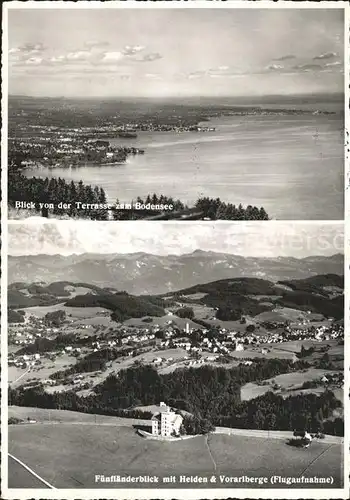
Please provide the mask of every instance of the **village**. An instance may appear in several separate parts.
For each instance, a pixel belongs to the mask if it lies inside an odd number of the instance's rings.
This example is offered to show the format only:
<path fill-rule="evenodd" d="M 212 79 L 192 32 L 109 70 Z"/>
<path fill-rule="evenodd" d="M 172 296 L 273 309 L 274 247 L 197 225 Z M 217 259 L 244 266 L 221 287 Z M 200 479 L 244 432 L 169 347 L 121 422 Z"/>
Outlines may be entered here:
<path fill-rule="evenodd" d="M 251 326 L 240 332 L 220 326 L 209 328 L 203 328 L 187 321 L 182 328 L 177 325 L 175 316 L 169 311 L 162 325 L 156 323 L 151 325 L 137 326 L 121 324 L 117 326 L 98 326 L 67 317 L 58 325 L 54 326 L 43 317 L 28 314 L 24 323 L 9 323 L 9 350 L 8 361 L 9 367 L 16 370 L 16 380 L 39 380 L 45 387 L 54 387 L 58 390 L 66 390 L 72 387 L 76 390 L 83 390 L 92 387 L 96 376 L 100 379 L 101 371 L 118 370 L 136 363 L 149 364 L 162 373 L 166 373 L 182 367 L 198 367 L 208 364 L 232 366 L 240 364 L 251 366 L 257 358 L 273 358 L 288 359 L 295 363 L 301 356 L 300 352 L 307 355 L 308 351 L 303 345 L 326 352 L 330 345 L 342 345 L 344 337 L 344 330 L 341 324 L 327 320 L 316 326 L 311 322 L 304 321 L 299 325 L 269 323 L 270 331 L 260 331 L 259 325 L 255 327 L 253 333 Z M 83 373 L 75 372 L 74 365 L 87 358 L 99 360 L 102 364 L 95 369 L 81 369 Z M 53 375 L 63 367 L 67 369 L 60 378 Z M 99 312 L 100 320 L 107 319 L 108 312 Z M 29 373 L 37 377 L 23 379 L 24 375 Z M 71 368 L 72 373 L 67 372 Z"/>
<path fill-rule="evenodd" d="M 139 148 L 122 146 L 112 146 L 109 141 L 105 140 L 97 139 L 82 135 L 82 130 L 77 129 L 66 131 L 58 129 L 46 131 L 45 133 L 21 139 L 9 139 L 9 146 L 10 154 L 15 155 L 20 155 L 24 158 L 21 164 L 23 168 L 34 168 L 38 167 L 43 168 L 71 167 L 95 164 L 100 165 L 120 164 L 125 163 L 129 155 L 144 154 L 144 150 Z M 51 129 L 57 127 L 48 127 Z"/>

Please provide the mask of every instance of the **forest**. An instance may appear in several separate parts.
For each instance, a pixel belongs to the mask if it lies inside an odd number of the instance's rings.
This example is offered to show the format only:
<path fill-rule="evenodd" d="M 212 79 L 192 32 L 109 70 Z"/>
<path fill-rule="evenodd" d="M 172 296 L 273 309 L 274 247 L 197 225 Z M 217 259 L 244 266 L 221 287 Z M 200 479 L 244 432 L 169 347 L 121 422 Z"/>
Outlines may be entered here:
<path fill-rule="evenodd" d="M 157 299 L 149 301 L 147 297 L 138 297 L 130 295 L 125 292 L 111 293 L 103 291 L 95 295 L 92 294 L 78 295 L 73 298 L 68 300 L 64 305 L 68 307 L 101 307 L 112 310 L 111 319 L 118 322 L 126 320 L 130 318 L 138 318 L 146 316 L 155 316 L 159 317 L 165 315 L 164 309 L 153 302 Z"/>
<path fill-rule="evenodd" d="M 236 406 L 231 416 L 220 417 L 215 424 L 226 427 L 269 430 L 290 430 L 295 429 L 300 430 L 307 429 L 311 432 L 322 432 L 326 426 L 329 434 L 343 435 L 344 429 L 339 425 L 341 418 L 333 425 L 329 422 L 323 422 L 328 418 L 332 417 L 333 411 L 341 406 L 341 402 L 337 400 L 332 391 L 327 390 L 319 395 L 313 394 L 300 394 L 284 398 L 271 392 L 266 393 L 262 396 L 248 401 L 245 401 Z"/>
<path fill-rule="evenodd" d="M 198 199 L 195 205 L 196 208 L 202 212 L 204 218 L 215 220 L 270 220 L 268 215 L 263 207 L 259 208 L 255 206 L 249 205 L 244 208 L 242 204 L 236 205 L 229 203 L 222 202 L 219 198 L 215 198 L 204 197 Z"/>
<path fill-rule="evenodd" d="M 15 207 L 15 201 L 34 202 L 37 210 L 44 218 L 51 215 L 96 220 L 109 220 L 110 216 L 108 209 L 87 209 L 77 208 L 76 203 L 107 205 L 107 197 L 103 187 L 84 184 L 82 180 L 78 182 L 70 181 L 60 178 L 44 178 L 36 177 L 28 178 L 23 173 L 24 168 L 22 164 L 29 157 L 16 151 L 10 151 L 8 163 L 8 202 L 10 207 Z M 182 202 L 165 195 L 149 194 L 144 199 L 139 197 L 131 202 L 131 206 L 136 202 L 143 204 L 165 204 L 174 206 L 172 212 L 180 214 L 184 211 L 195 211 L 199 214 L 197 218 L 216 220 L 269 220 L 268 215 L 264 209 L 249 205 L 244 208 L 241 203 L 238 206 L 223 202 L 218 198 L 199 198 L 191 209 Z M 122 209 L 112 208 L 112 216 L 114 220 L 136 220 L 150 218 L 161 215 L 161 211 L 150 210 Z M 52 204 L 54 208 L 40 208 L 40 203 Z M 60 201 L 69 204 L 69 208 L 59 208 Z M 115 200 L 115 207 L 119 205 L 119 200 Z"/>
<path fill-rule="evenodd" d="M 308 366 L 306 362 L 272 359 L 257 359 L 252 366 L 241 365 L 230 369 L 208 366 L 178 370 L 170 374 L 161 375 L 150 366 L 140 366 L 122 370 L 117 375 L 111 375 L 94 389 L 94 394 L 87 396 L 80 396 L 73 391 L 46 393 L 42 386 L 27 388 L 9 389 L 9 402 L 14 405 L 69 410 L 100 414 L 126 416 L 133 407 L 153 404 L 158 405 L 160 401 L 165 401 L 172 407 L 188 412 L 201 423 L 205 422 L 210 426 L 221 426 L 241 428 L 278 430 L 308 429 L 310 432 L 325 431 L 330 434 L 343 435 L 343 424 L 342 419 L 331 420 L 333 410 L 341 406 L 341 402 L 337 400 L 332 392 L 328 390 L 319 395 L 311 394 L 301 394 L 285 398 L 270 392 L 249 401 L 240 401 L 240 387 L 248 382 L 261 381 L 281 374 L 303 369 Z M 137 418 L 148 418 L 141 416 Z"/>
<path fill-rule="evenodd" d="M 344 298 L 342 293 L 344 277 L 339 275 L 318 275 L 306 280 L 299 280 L 283 281 L 276 284 L 268 280 L 253 278 L 242 278 L 226 279 L 199 285 L 177 291 L 172 295 L 183 301 L 182 296 L 205 292 L 205 296 L 197 300 L 192 300 L 193 304 L 197 302 L 216 309 L 216 318 L 224 321 L 237 320 L 246 315 L 254 316 L 279 306 L 322 314 L 326 317 L 331 317 L 337 320 L 344 317 Z M 328 291 L 327 287 L 335 287 L 339 290 L 335 297 Z M 261 301 L 259 296 L 270 296 L 268 303 Z M 280 283 L 289 286 L 293 290 L 286 290 L 280 287 Z"/>

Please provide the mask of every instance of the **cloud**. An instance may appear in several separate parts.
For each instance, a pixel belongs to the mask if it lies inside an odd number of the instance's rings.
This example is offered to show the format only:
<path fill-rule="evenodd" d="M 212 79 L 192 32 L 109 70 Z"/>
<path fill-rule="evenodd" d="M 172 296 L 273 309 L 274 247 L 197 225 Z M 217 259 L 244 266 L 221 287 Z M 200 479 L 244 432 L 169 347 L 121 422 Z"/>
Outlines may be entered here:
<path fill-rule="evenodd" d="M 41 43 L 27 43 L 20 46 L 12 48 L 9 50 L 9 54 L 37 54 L 45 51 L 46 47 Z"/>
<path fill-rule="evenodd" d="M 49 63 L 56 64 L 61 64 L 66 62 L 66 56 L 60 55 L 62 56 L 55 56 L 50 58 L 48 62 Z"/>
<path fill-rule="evenodd" d="M 323 68 L 321 65 L 317 64 L 301 64 L 303 65 L 298 65 L 293 67 L 292 69 L 296 70 L 309 72 L 310 71 L 318 71 L 322 69 Z"/>
<path fill-rule="evenodd" d="M 328 52 L 321 54 L 314 57 L 313 59 L 316 60 L 331 59 L 335 57 L 337 57 L 337 53 L 333 52 Z"/>
<path fill-rule="evenodd" d="M 38 65 L 42 64 L 43 60 L 41 57 L 31 57 L 25 61 L 25 64 L 28 65 Z"/>
<path fill-rule="evenodd" d="M 10 48 L 8 52 L 10 64 L 13 66 L 19 66 L 27 64 L 27 60 L 29 64 L 41 64 L 43 60 L 42 55 L 46 48 L 42 43 L 27 43 L 16 47 Z M 40 58 L 40 63 L 38 60 L 36 59 Z"/>
<path fill-rule="evenodd" d="M 269 71 L 280 71 L 284 69 L 284 66 L 282 65 L 275 64 L 271 64 L 265 68 Z"/>
<path fill-rule="evenodd" d="M 121 221 L 116 225 L 105 222 L 96 223 L 89 221 L 82 221 L 78 224 L 74 221 L 57 222 L 51 219 L 44 221 L 38 218 L 34 218 L 22 223 L 10 224 L 8 228 L 8 247 L 10 255 L 60 254 L 65 255 L 88 253 L 106 254 L 113 253 L 147 252 L 162 255 L 188 253 L 198 249 L 250 256 L 285 256 L 304 257 L 308 255 L 331 255 L 344 250 L 344 231 L 343 224 L 296 223 L 262 224 L 258 222 L 248 221 L 243 225 L 230 224 L 226 225 L 203 225 L 192 223 L 181 227 L 181 235 L 176 224 L 152 223 L 152 231 L 145 230 L 144 222 L 135 221 L 131 224 L 126 221 Z"/>
<path fill-rule="evenodd" d="M 342 65 L 342 62 L 340 61 L 336 61 L 332 62 L 325 64 L 326 67 L 338 66 Z"/>
<path fill-rule="evenodd" d="M 143 76 L 145 76 L 145 78 L 152 79 L 159 79 L 157 80 L 161 79 L 161 75 L 153 73 L 147 73 Z"/>
<path fill-rule="evenodd" d="M 192 72 L 187 75 L 187 78 L 190 79 L 200 78 L 208 74 L 207 73 L 206 71 L 194 71 L 196 72 Z"/>
<path fill-rule="evenodd" d="M 89 51 L 78 51 L 74 52 L 71 52 L 66 55 L 66 60 L 69 61 L 86 61 L 90 59 L 91 57 L 91 52 Z"/>
<path fill-rule="evenodd" d="M 212 75 L 223 75 L 227 73 L 227 71 L 231 68 L 228 66 L 220 66 L 216 68 L 212 68 L 210 69 L 205 73 Z"/>
<path fill-rule="evenodd" d="M 143 56 L 142 59 L 135 59 L 136 61 L 141 62 L 149 62 L 157 60 L 162 58 L 163 56 L 159 53 L 150 53 Z"/>
<path fill-rule="evenodd" d="M 106 52 L 102 55 L 104 56 L 100 59 L 101 63 L 114 63 L 117 61 L 119 61 L 124 58 L 124 54 L 123 53 L 119 51 L 114 51 L 116 52 Z"/>
<path fill-rule="evenodd" d="M 103 41 L 89 40 L 91 41 L 87 41 L 83 44 L 87 47 L 91 49 L 96 48 L 101 48 L 109 46 L 110 44 L 109 42 Z"/>
<path fill-rule="evenodd" d="M 37 66 L 41 65 L 47 67 L 67 67 L 70 71 L 78 66 L 80 67 L 85 64 L 89 64 L 92 69 L 97 66 L 106 68 L 119 63 L 124 60 L 141 62 L 154 61 L 163 57 L 158 53 L 150 53 L 143 56 L 140 54 L 139 58 L 134 57 L 144 50 L 146 46 L 138 45 L 126 45 L 122 50 L 104 50 L 110 43 L 96 40 L 89 40 L 84 43 L 84 47 L 81 49 L 61 54 L 53 54 L 45 58 L 43 53 L 46 49 L 42 43 L 27 43 L 21 46 L 11 48 L 9 51 L 11 65 L 17 67 L 27 67 L 28 65 Z"/>
<path fill-rule="evenodd" d="M 42 52 L 46 50 L 45 46 L 41 43 L 34 43 L 36 44 L 30 43 L 28 43 L 18 48 L 23 52 Z"/>
<path fill-rule="evenodd" d="M 273 61 L 284 61 L 291 60 L 296 58 L 296 56 L 291 54 L 287 54 L 287 55 L 282 56 L 278 58 L 274 58 Z"/>
<path fill-rule="evenodd" d="M 132 46 L 126 45 L 128 46 L 125 46 L 122 52 L 123 54 L 127 56 L 131 56 L 136 54 L 144 50 L 146 48 L 143 46 L 138 45 Z"/>

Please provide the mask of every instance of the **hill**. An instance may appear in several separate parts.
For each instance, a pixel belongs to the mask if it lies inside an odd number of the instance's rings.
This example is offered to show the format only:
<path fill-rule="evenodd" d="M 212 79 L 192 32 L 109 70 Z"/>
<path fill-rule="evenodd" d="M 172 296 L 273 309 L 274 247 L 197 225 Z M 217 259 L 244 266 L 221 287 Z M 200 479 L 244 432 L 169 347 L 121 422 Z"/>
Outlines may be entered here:
<path fill-rule="evenodd" d="M 180 290 L 174 295 L 189 295 L 199 293 L 205 293 L 209 295 L 215 295 L 220 294 L 221 296 L 230 295 L 280 295 L 281 291 L 276 288 L 275 284 L 270 281 L 263 279 L 243 277 L 245 278 L 225 279 L 203 284 L 193 286 L 184 290 Z"/>
<path fill-rule="evenodd" d="M 343 276 L 330 274 L 314 276 L 300 280 L 287 280 L 276 282 L 258 278 L 230 278 L 193 286 L 163 295 L 132 295 L 124 291 L 117 291 L 112 287 L 104 288 L 93 285 L 63 281 L 44 285 L 40 283 L 28 284 L 16 282 L 8 286 L 8 306 L 10 310 L 22 309 L 38 306 L 55 306 L 61 304 L 68 308 L 101 308 L 111 311 L 111 320 L 120 321 L 148 316 L 162 317 L 166 314 L 165 308 L 179 306 L 184 303 L 191 307 L 199 306 L 212 310 L 219 321 L 238 321 L 243 316 L 255 317 L 267 312 L 285 308 L 318 314 L 328 318 L 342 319 L 344 314 L 344 303 L 343 292 L 344 280 Z M 8 321 L 15 322 L 22 319 L 12 312 Z"/>
<path fill-rule="evenodd" d="M 9 308 L 16 309 L 31 307 L 36 306 L 47 306 L 56 304 L 60 302 L 58 298 L 52 295 L 48 294 L 38 293 L 40 294 L 33 294 L 29 295 L 20 291 L 9 289 L 8 292 L 8 304 Z"/>
<path fill-rule="evenodd" d="M 305 279 L 297 280 L 290 280 L 280 281 L 279 283 L 284 285 L 290 288 L 295 291 L 309 292 L 313 293 L 317 293 L 324 296 L 329 296 L 330 292 L 334 293 L 337 291 L 343 293 L 344 287 L 344 277 L 336 274 L 325 274 L 321 275 L 313 276 Z"/>
<path fill-rule="evenodd" d="M 68 299 L 74 297 L 78 292 L 91 293 L 99 293 L 103 294 L 105 290 L 99 287 L 85 283 L 74 283 L 66 281 L 59 281 L 47 285 L 40 282 L 33 283 L 17 282 L 8 285 L 8 307 L 11 309 L 25 308 L 39 306 L 49 306 L 59 304 L 64 302 Z"/>
<path fill-rule="evenodd" d="M 80 295 L 68 300 L 65 304 L 68 307 L 101 307 L 112 311 L 112 319 L 116 321 L 123 321 L 130 318 L 140 318 L 146 316 L 156 316 L 160 317 L 166 314 L 163 308 L 153 303 L 146 298 L 132 296 L 124 292 L 112 293 L 105 290 L 99 293 Z"/>
<path fill-rule="evenodd" d="M 199 303 L 216 309 L 216 318 L 223 320 L 236 320 L 244 316 L 256 316 L 266 311 L 271 311 L 276 308 L 287 308 L 310 312 L 337 319 L 343 318 L 344 312 L 343 284 L 344 277 L 332 274 L 316 276 L 301 280 L 283 281 L 276 283 L 267 280 L 252 278 L 240 278 L 221 280 L 209 283 L 197 285 L 174 293 L 173 297 L 188 303 Z M 335 287 L 339 293 L 334 295 Z M 163 297 L 169 297 L 169 293 Z M 197 297 L 193 298 L 196 293 Z"/>
<path fill-rule="evenodd" d="M 150 297 L 138 297 L 130 295 L 125 292 L 117 292 L 109 288 L 105 289 L 84 283 L 59 282 L 44 286 L 37 284 L 30 284 L 16 283 L 9 286 L 8 294 L 9 322 L 23 322 L 23 316 L 17 313 L 15 309 L 23 309 L 38 306 L 49 306 L 58 304 L 62 304 L 69 308 L 102 308 L 111 311 L 111 318 L 115 321 L 124 321 L 131 318 L 140 318 L 146 316 L 153 316 L 160 317 L 165 315 L 162 299 Z"/>
<path fill-rule="evenodd" d="M 69 422 L 54 425 L 49 423 L 14 425 L 9 427 L 9 452 L 29 467 L 56 488 L 121 488 L 136 487 L 131 483 L 95 483 L 95 474 L 103 474 L 109 476 L 116 474 L 114 458 L 118 457 L 118 476 L 159 476 L 159 483 L 140 483 L 137 488 L 188 488 L 190 484 L 179 484 L 179 475 L 208 477 L 208 483 L 191 483 L 190 488 L 262 488 L 260 483 L 220 483 L 219 476 L 251 476 L 253 471 L 255 477 L 269 477 L 273 474 L 285 477 L 332 477 L 334 481 L 332 488 L 340 488 L 342 484 L 342 445 L 327 441 L 314 443 L 306 451 L 286 445 L 286 439 L 271 439 L 267 432 L 261 432 L 259 437 L 242 435 L 211 434 L 208 438 L 201 436 L 175 442 L 164 442 L 144 439 L 137 434 L 131 425 L 120 425 L 116 418 L 116 423 L 104 424 Z M 15 463 L 9 461 L 9 488 L 25 488 L 31 486 L 33 480 L 23 468 L 20 473 Z M 162 477 L 176 475 L 176 485 L 163 482 Z M 322 488 L 326 485 L 301 484 L 297 487 Z M 214 474 L 217 478 L 216 485 L 210 484 L 209 480 Z M 286 484 L 277 484 L 276 487 L 291 488 Z"/>
<path fill-rule="evenodd" d="M 63 256 L 59 255 L 8 256 L 8 283 L 20 282 L 31 283 L 38 282 L 49 283 L 66 281 L 73 282 L 87 282 L 102 288 L 111 286 L 135 295 L 155 295 L 188 288 L 202 282 L 205 274 L 205 281 L 211 282 L 228 278 L 246 277 L 261 278 L 274 282 L 285 280 L 304 279 L 311 276 L 324 273 L 343 274 L 344 264 L 344 255 L 338 254 L 328 257 L 314 256 L 303 259 L 296 259 L 291 257 L 275 258 L 247 258 L 237 255 L 198 251 L 180 256 L 173 255 L 161 256 L 142 253 L 124 254 L 87 254 Z M 48 293 L 54 294 L 51 288 Z"/>

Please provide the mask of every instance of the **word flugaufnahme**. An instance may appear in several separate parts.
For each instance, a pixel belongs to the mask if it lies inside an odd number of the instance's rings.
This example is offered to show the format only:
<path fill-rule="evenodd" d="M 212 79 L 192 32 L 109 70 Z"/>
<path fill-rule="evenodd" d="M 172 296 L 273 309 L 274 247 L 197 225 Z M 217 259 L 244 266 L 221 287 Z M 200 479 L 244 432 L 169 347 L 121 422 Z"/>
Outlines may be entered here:
<path fill-rule="evenodd" d="M 110 475 L 106 476 L 101 473 L 95 476 L 95 483 L 165 483 L 169 484 L 173 483 L 187 483 L 198 484 L 202 483 L 206 484 L 210 483 L 227 484 L 236 484 L 240 483 L 253 485 L 254 484 L 261 486 L 268 483 L 275 484 L 285 484 L 289 485 L 296 484 L 333 484 L 333 477 L 307 477 L 303 476 L 299 477 L 285 477 L 273 475 L 269 478 L 265 476 L 249 476 L 245 475 L 239 476 L 213 475 L 209 477 L 205 476 L 189 476 L 185 475 L 175 476 L 176 475 L 163 477 L 146 475 L 142 476 L 130 476 Z"/>
<path fill-rule="evenodd" d="M 72 206 L 79 210 L 110 210 L 114 209 L 121 210 L 144 210 L 167 211 L 173 211 L 175 207 L 171 204 L 162 204 L 142 203 L 138 202 L 132 203 L 118 203 L 114 204 L 108 203 L 88 203 L 80 202 L 68 203 L 60 202 L 57 204 L 51 203 L 16 201 L 15 206 L 16 209 L 53 209 L 55 208 L 63 210 L 68 210 L 72 208 Z"/>

